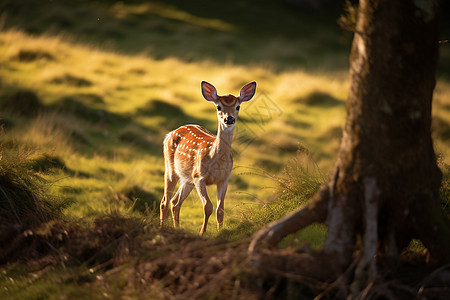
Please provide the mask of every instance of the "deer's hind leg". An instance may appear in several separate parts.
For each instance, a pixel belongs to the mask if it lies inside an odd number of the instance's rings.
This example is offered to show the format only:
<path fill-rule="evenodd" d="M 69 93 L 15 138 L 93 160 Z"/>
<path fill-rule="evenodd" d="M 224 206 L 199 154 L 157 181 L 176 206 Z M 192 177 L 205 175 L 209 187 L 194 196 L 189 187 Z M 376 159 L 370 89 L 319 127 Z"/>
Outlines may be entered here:
<path fill-rule="evenodd" d="M 162 227 L 165 218 L 167 213 L 168 207 L 169 207 L 168 202 L 171 198 L 179 178 L 174 172 L 171 175 L 166 169 L 165 176 L 165 180 L 164 193 L 160 206 L 160 226 Z"/>
<path fill-rule="evenodd" d="M 179 215 L 182 203 L 185 200 L 192 190 L 194 186 L 190 183 L 182 180 L 178 189 L 171 201 L 171 207 L 173 219 L 173 224 L 175 228 L 179 228 Z"/>
<path fill-rule="evenodd" d="M 162 227 L 165 218 L 167 213 L 168 207 L 168 202 L 171 198 L 174 191 L 176 185 L 179 180 L 179 176 L 176 174 L 174 166 L 175 154 L 176 147 L 177 145 L 176 140 L 173 140 L 174 132 L 170 132 L 165 138 L 163 144 L 164 159 L 165 163 L 164 184 L 164 194 L 160 204 L 160 226 Z"/>

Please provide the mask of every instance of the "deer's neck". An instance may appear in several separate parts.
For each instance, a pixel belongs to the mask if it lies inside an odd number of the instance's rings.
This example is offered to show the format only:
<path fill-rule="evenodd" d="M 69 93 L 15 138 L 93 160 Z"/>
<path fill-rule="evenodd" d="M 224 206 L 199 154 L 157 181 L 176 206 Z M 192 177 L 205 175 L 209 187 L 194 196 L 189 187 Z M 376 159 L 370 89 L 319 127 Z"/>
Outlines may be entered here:
<path fill-rule="evenodd" d="M 217 155 L 227 157 L 231 154 L 231 145 L 233 137 L 234 128 L 232 129 L 227 129 L 224 125 L 219 123 L 216 139 L 213 145 L 212 150 L 212 155 Z"/>

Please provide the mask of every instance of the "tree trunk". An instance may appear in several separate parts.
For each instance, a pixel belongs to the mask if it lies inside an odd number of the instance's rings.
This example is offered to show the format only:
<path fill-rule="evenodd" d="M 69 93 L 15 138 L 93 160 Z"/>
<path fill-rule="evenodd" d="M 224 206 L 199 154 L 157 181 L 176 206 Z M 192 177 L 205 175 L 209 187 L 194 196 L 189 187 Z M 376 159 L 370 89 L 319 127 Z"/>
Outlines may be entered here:
<path fill-rule="evenodd" d="M 260 253 L 261 249 L 276 245 L 283 237 L 312 223 L 324 220 L 329 230 L 321 256 L 330 256 L 341 272 L 350 265 L 357 245 L 361 245 L 361 255 L 355 271 L 355 290 L 361 289 L 360 284 L 376 274 L 375 255 L 396 256 L 414 238 L 421 239 L 435 260 L 449 261 L 450 241 L 450 231 L 449 220 L 440 207 L 439 192 L 441 173 L 437 166 L 431 136 L 431 107 L 438 53 L 438 1 L 388 0 L 360 0 L 356 29 L 352 47 L 350 72 L 351 84 L 347 105 L 347 117 L 340 148 L 333 173 L 325 187 L 304 208 L 265 228 L 256 234 L 250 246 L 250 253 Z M 297 218 L 306 214 L 310 217 L 306 221 Z M 340 274 L 330 274 L 334 279 Z"/>

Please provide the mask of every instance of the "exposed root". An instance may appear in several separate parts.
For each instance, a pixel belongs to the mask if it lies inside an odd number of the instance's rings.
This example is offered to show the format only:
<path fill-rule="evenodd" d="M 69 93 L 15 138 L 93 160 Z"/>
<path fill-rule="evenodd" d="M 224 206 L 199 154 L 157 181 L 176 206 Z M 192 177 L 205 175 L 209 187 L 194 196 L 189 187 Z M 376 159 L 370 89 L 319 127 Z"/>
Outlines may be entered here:
<path fill-rule="evenodd" d="M 374 177 L 368 177 L 363 179 L 364 187 L 364 201 L 363 208 L 365 217 L 364 220 L 364 225 L 363 246 L 361 259 L 359 261 L 355 271 L 355 277 L 352 286 L 352 294 L 354 295 L 360 292 L 365 284 L 374 280 L 377 274 L 377 270 L 375 261 L 375 257 L 377 249 L 378 237 L 378 221 L 379 193 L 376 180 Z"/>
<path fill-rule="evenodd" d="M 378 261 L 377 266 L 378 273 L 376 277 L 361 285 L 361 289 L 355 292 L 351 283 L 354 279 L 355 270 L 361 260 L 361 254 L 357 256 L 343 273 L 334 264 L 335 257 L 317 253 L 307 254 L 284 250 L 270 251 L 266 250 L 257 254 L 258 260 L 258 285 L 264 296 L 260 299 L 294 299 L 303 297 L 317 300 L 326 299 L 364 300 L 371 299 L 447 299 L 450 291 L 450 269 L 448 264 L 431 271 L 433 267 L 425 262 L 425 258 L 422 254 L 412 253 L 413 262 L 409 256 L 408 260 L 400 259 Z"/>
<path fill-rule="evenodd" d="M 431 282 L 437 278 L 440 280 L 439 275 L 444 278 L 449 276 L 450 274 L 450 264 L 446 264 L 438 268 L 431 273 L 422 281 L 418 290 L 418 295 L 422 296 L 427 288 L 431 285 L 432 286 Z M 450 292 L 450 286 L 448 286 L 448 292 Z"/>
<path fill-rule="evenodd" d="M 281 274 L 282 273 L 289 277 L 293 277 L 305 283 L 314 284 L 331 280 L 335 280 L 340 272 L 334 263 L 335 257 L 331 255 L 327 255 L 322 252 L 302 253 L 293 252 L 292 250 L 280 250 L 272 251 L 266 250 L 259 253 L 253 257 L 253 264 L 260 272 L 268 274 L 272 273 L 277 274 Z"/>

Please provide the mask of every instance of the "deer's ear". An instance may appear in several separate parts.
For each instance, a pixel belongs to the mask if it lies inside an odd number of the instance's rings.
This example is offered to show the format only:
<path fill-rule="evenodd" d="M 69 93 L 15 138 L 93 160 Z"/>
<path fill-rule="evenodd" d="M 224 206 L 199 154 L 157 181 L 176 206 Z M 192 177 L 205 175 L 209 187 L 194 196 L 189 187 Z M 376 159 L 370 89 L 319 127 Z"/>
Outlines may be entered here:
<path fill-rule="evenodd" d="M 201 85 L 202 93 L 203 96 L 207 101 L 214 102 L 218 99 L 217 92 L 214 86 L 209 83 L 205 81 L 202 81 Z"/>
<path fill-rule="evenodd" d="M 248 101 L 254 96 L 256 89 L 256 82 L 254 81 L 252 82 L 251 82 L 242 87 L 240 91 L 239 100 L 241 103 L 244 102 Z"/>

